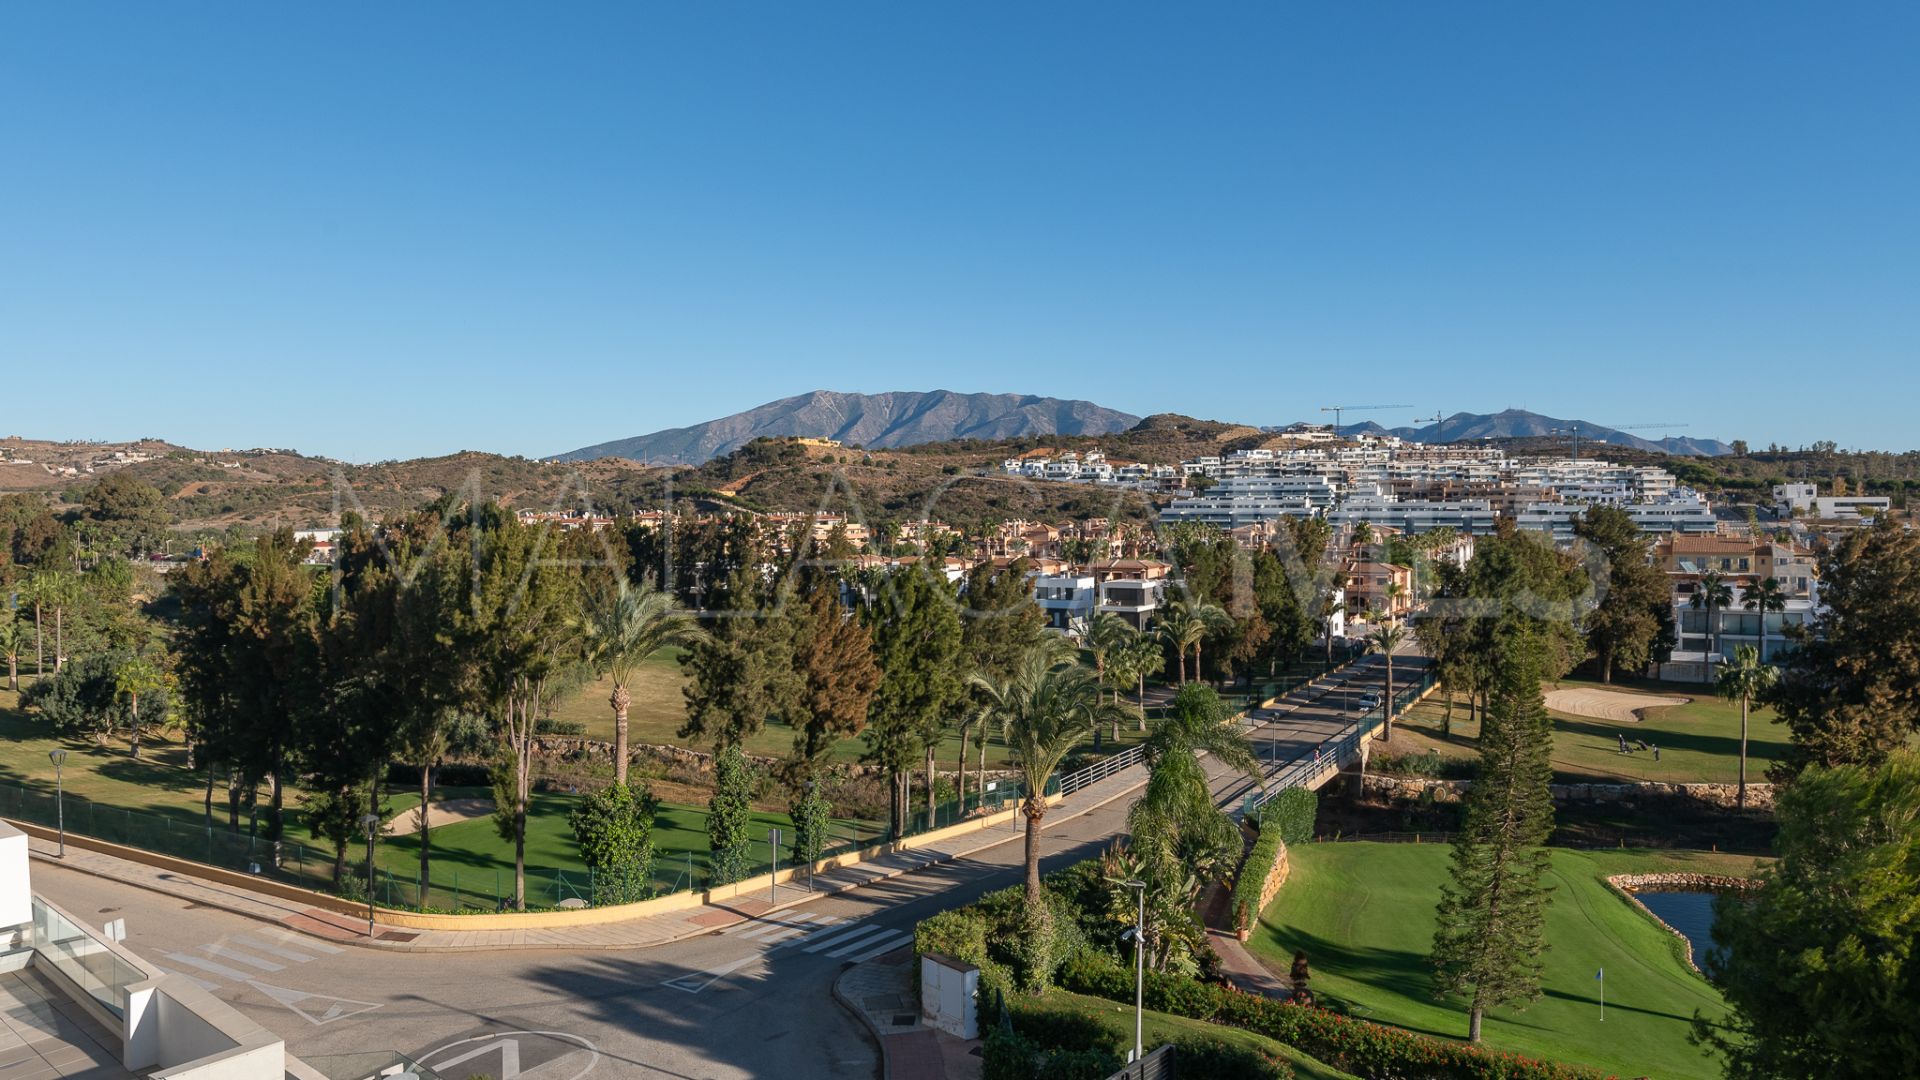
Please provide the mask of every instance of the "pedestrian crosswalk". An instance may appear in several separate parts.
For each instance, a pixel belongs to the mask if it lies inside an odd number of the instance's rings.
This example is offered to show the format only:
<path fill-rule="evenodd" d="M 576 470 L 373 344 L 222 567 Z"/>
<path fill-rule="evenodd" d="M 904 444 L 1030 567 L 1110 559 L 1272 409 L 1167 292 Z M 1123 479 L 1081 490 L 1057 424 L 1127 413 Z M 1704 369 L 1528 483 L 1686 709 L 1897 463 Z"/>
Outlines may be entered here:
<path fill-rule="evenodd" d="M 800 954 L 812 954 L 849 963 L 860 962 L 901 947 L 911 939 L 911 933 L 862 920 L 849 920 L 833 915 L 794 911 L 741 923 L 720 932 L 722 936 L 759 947 L 753 953 L 695 972 L 686 973 L 665 981 L 662 985 L 689 993 L 700 993 L 723 978 L 760 961 L 772 962 L 774 955 L 791 950 Z"/>
<path fill-rule="evenodd" d="M 272 928 L 264 928 L 245 934 L 235 935 L 186 951 L 158 953 L 165 961 L 157 967 L 163 972 L 211 992 L 226 982 L 248 983 L 264 974 L 281 973 L 296 965 L 341 952 L 337 947 Z"/>

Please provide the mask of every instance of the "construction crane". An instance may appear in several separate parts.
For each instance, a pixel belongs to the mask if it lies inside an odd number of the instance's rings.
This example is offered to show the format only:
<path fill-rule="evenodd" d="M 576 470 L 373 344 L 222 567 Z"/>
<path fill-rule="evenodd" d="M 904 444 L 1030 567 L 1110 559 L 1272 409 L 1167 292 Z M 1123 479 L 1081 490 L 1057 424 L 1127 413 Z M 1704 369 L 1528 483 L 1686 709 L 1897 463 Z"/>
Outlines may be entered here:
<path fill-rule="evenodd" d="M 1413 423 L 1433 423 L 1437 425 L 1433 443 L 1444 443 L 1444 425 L 1446 417 L 1442 412 L 1437 411 L 1434 417 L 1413 418 Z"/>
<path fill-rule="evenodd" d="M 1341 433 L 1343 411 L 1365 412 L 1402 409 L 1414 407 L 1409 405 L 1341 405 L 1337 406 L 1321 407 L 1320 412 L 1333 412 L 1335 416 L 1334 433 L 1337 435 Z"/>

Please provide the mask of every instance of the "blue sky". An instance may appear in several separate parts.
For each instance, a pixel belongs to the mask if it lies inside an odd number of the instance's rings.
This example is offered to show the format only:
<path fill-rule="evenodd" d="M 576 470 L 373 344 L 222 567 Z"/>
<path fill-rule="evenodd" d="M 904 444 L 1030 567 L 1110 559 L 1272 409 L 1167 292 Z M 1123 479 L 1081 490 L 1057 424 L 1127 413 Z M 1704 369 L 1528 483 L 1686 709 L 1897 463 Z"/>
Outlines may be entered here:
<path fill-rule="evenodd" d="M 1084 397 L 1115 408 L 1267 423 L 1314 417 L 1325 403 L 1414 403 L 1378 421 L 1516 406 L 1613 425 L 1688 420 L 1692 436 L 1910 449 L 1920 323 L 1920 82 L 1913 73 L 1920 5 L 1223 4 L 106 5 L 49 2 L 0 6 L 0 427 L 33 437 L 166 438 L 203 447 L 281 445 L 360 461 L 476 449 L 534 455 L 699 421 L 805 390 L 958 389 Z"/>

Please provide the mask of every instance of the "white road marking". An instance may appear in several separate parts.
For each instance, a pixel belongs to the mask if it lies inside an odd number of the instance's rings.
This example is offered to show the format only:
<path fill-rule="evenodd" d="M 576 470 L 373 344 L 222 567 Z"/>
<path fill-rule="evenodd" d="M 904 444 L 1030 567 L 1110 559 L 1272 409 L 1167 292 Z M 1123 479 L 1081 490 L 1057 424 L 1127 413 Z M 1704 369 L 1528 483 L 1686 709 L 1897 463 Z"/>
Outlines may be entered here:
<path fill-rule="evenodd" d="M 325 944 L 315 939 L 289 931 L 277 929 L 266 929 L 259 932 L 274 940 L 297 946 L 301 949 L 327 955 L 335 955 L 341 952 L 340 948 Z"/>
<path fill-rule="evenodd" d="M 216 990 L 218 984 L 194 976 L 168 970 L 164 968 L 157 968 L 162 974 L 188 982 L 202 989 L 210 992 Z"/>
<path fill-rule="evenodd" d="M 230 941 L 245 948 L 275 956 L 298 963 L 308 962 L 314 959 L 313 956 L 275 945 L 264 943 L 246 936 L 234 936 Z"/>
<path fill-rule="evenodd" d="M 811 913 L 802 913 L 787 921 L 768 920 L 748 930 L 733 935 L 742 939 L 750 939 L 804 924 L 815 917 Z"/>
<path fill-rule="evenodd" d="M 189 954 L 181 953 L 167 953 L 166 956 L 177 962 L 190 965 L 221 976 L 241 981 L 247 981 L 252 977 L 249 973 Z"/>
<path fill-rule="evenodd" d="M 207 944 L 203 949 L 211 955 L 251 966 L 266 972 L 275 972 L 285 970 L 285 965 L 261 959 L 218 944 Z"/>
<path fill-rule="evenodd" d="M 867 936 L 885 928 L 875 925 L 862 925 L 845 932 L 830 934 L 820 941 L 807 947 L 803 951 L 809 953 L 815 953 L 827 948 Z"/>
<path fill-rule="evenodd" d="M 909 937 L 905 932 L 897 930 L 887 930 L 882 935 L 840 947 L 826 953 L 829 958 L 842 958 L 882 941 L 888 942 L 877 951 L 885 951 L 896 946 Z"/>
<path fill-rule="evenodd" d="M 378 1009 L 382 1004 L 337 997 L 330 995 L 310 993 L 249 980 L 250 986 L 317 1026 L 322 1025 Z"/>
<path fill-rule="evenodd" d="M 897 939 L 887 940 L 868 950 L 846 958 L 849 963 L 859 963 L 898 948 L 907 942 L 909 936 L 902 932 L 896 931 Z"/>
<path fill-rule="evenodd" d="M 833 928 L 834 922 L 846 922 L 837 915 L 823 915 L 810 926 L 802 926 L 797 934 L 779 934 L 773 938 L 768 938 L 768 942 L 781 942 L 770 949 L 765 950 L 776 954 L 781 949 L 788 949 L 803 942 L 809 942 L 827 934 L 835 934 L 846 927 Z"/>
<path fill-rule="evenodd" d="M 697 994 L 719 979 L 762 958 L 758 953 L 708 970 L 689 974 L 665 981 L 662 985 L 693 994 Z"/>
<path fill-rule="evenodd" d="M 809 925 L 795 926 L 767 936 L 762 939 L 763 945 L 801 937 L 807 934 L 820 930 L 825 926 L 831 924 L 826 922 L 819 922 Z"/>

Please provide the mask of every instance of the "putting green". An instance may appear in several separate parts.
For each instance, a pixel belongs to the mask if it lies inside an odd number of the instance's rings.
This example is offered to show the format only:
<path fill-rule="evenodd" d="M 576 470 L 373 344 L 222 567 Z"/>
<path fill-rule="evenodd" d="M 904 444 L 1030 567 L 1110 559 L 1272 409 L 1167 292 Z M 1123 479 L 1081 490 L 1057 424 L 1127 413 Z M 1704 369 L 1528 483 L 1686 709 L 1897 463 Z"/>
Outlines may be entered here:
<path fill-rule="evenodd" d="M 1554 850 L 1543 996 L 1524 1010 L 1491 1010 L 1483 1026 L 1486 1043 L 1521 1054 L 1588 1065 L 1626 1076 L 1718 1078 L 1721 1069 L 1686 1039 L 1695 1011 L 1716 1017 L 1725 1010 L 1719 993 L 1682 961 L 1676 939 L 1604 885 L 1608 874 L 1677 871 L 1751 874 L 1755 859 L 1695 852 Z M 1450 849 L 1440 845 L 1325 843 L 1293 848 L 1290 879 L 1264 914 L 1250 945 L 1270 967 L 1285 973 L 1296 948 L 1308 952 L 1316 993 L 1350 1003 L 1361 1017 L 1443 1037 L 1463 1037 L 1468 1019 L 1461 1001 L 1434 999 L 1429 958 L 1440 886 L 1450 871 Z M 1596 971 L 1605 968 L 1606 1013 L 1602 1022 Z"/>

